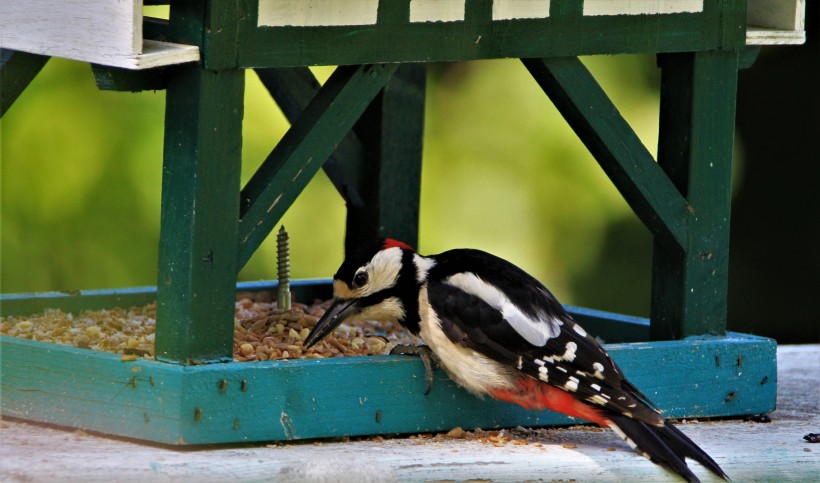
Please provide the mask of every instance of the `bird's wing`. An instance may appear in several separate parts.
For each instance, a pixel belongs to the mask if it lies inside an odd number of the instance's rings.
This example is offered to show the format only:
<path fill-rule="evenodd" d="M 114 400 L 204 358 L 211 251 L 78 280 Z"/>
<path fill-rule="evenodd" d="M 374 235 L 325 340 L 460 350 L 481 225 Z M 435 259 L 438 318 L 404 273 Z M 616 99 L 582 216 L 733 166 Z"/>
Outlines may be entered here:
<path fill-rule="evenodd" d="M 452 342 L 468 347 L 503 364 L 514 367 L 523 373 L 574 395 L 579 399 L 656 426 L 663 425 L 663 418 L 646 397 L 624 378 L 619 368 L 600 344 L 574 321 L 547 289 L 536 280 L 510 263 L 498 258 L 486 273 L 463 272 L 449 273 L 428 284 L 428 297 L 439 318 L 443 331 Z M 488 266 L 484 258 L 482 266 Z"/>

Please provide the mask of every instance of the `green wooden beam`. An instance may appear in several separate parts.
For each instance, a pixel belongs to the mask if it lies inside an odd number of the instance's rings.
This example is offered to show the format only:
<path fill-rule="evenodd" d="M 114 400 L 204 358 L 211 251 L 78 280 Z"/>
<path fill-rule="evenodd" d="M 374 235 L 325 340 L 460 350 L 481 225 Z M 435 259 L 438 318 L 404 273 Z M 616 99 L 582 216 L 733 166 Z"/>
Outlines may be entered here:
<path fill-rule="evenodd" d="M 167 84 L 167 73 L 168 69 L 164 67 L 140 70 L 135 70 L 92 64 L 92 73 L 98 88 L 104 90 L 135 92 L 150 90 L 155 91 L 160 90 L 164 90 Z"/>
<path fill-rule="evenodd" d="M 184 364 L 230 360 L 232 354 L 234 294 L 237 269 L 236 250 L 240 182 L 242 121 L 244 110 L 244 70 L 211 71 L 196 64 L 186 64 L 174 67 L 167 86 L 158 281 L 156 349 L 156 359 Z M 171 7 L 170 34 L 175 40 L 200 38 L 206 13 L 200 2 L 176 2 Z"/>
<path fill-rule="evenodd" d="M 584 65 L 576 58 L 554 58 L 550 59 L 523 59 L 524 64 L 616 186 L 637 215 L 663 246 L 682 247 L 687 239 L 686 213 L 688 209 L 687 202 L 666 175 Z"/>
<path fill-rule="evenodd" d="M 257 76 L 279 106 L 286 118 L 293 124 L 321 87 L 319 83 L 308 67 L 295 67 L 293 68 L 263 68 L 255 69 Z M 354 131 L 350 131 L 342 140 L 322 167 L 348 206 L 363 206 L 364 202 L 360 195 L 361 187 L 356 184 L 357 178 L 354 174 L 363 170 L 363 148 Z"/>
<path fill-rule="evenodd" d="M 5 49 L 0 49 L 0 117 L 1 119 L 19 96 L 36 76 L 50 57 Z"/>
<path fill-rule="evenodd" d="M 583 2 L 579 0 L 551 1 L 549 15 L 542 18 L 491 20 L 491 0 L 467 0 L 464 5 L 465 19 L 456 21 L 408 22 L 408 0 L 381 2 L 376 23 L 371 25 L 317 26 L 258 26 L 253 13 L 242 21 L 238 32 L 240 45 L 238 64 L 247 67 L 286 67 L 310 65 L 366 64 L 384 62 L 427 62 L 469 60 L 492 58 L 534 58 L 604 54 L 645 53 L 738 49 L 745 41 L 745 0 L 708 0 L 703 2 L 703 11 L 666 14 L 636 15 L 583 15 Z M 251 11 L 256 13 L 258 1 L 250 1 Z"/>
<path fill-rule="evenodd" d="M 737 51 L 670 54 L 658 58 L 662 70 L 660 126 L 658 164 L 687 198 L 690 208 L 687 214 L 688 233 L 682 249 L 655 242 L 653 261 L 653 281 L 651 315 L 651 336 L 653 340 L 666 340 L 701 334 L 725 334 L 726 327 L 730 206 L 738 59 Z"/>
<path fill-rule="evenodd" d="M 348 206 L 345 244 L 347 253 L 351 253 L 366 240 L 382 237 L 394 237 L 416 246 L 418 241 L 418 232 L 426 79 L 426 69 L 424 64 L 402 64 L 354 128 L 365 145 L 365 166 L 357 171 L 358 178 L 355 184 L 360 186 L 365 202 L 362 206 Z"/>
<path fill-rule="evenodd" d="M 580 421 L 549 411 L 529 411 L 511 403 L 477 398 L 455 384 L 441 371 L 436 371 L 432 393 L 424 395 L 424 368 L 419 358 L 403 356 L 346 357 L 319 360 L 309 359 L 215 364 L 187 367 L 146 360 L 122 362 L 120 355 L 0 336 L 0 377 L 3 393 L 2 415 L 176 445 L 227 443 L 442 431 L 455 427 L 482 428 L 576 424 Z M 630 380 L 672 418 L 760 414 L 774 410 L 776 395 L 776 343 L 771 339 L 731 333 L 724 337 L 648 343 L 608 344 L 606 349 Z M 664 370 L 657 370 L 658 361 L 664 361 Z"/>
<path fill-rule="evenodd" d="M 305 109 L 244 188 L 241 195 L 241 215 L 239 227 L 238 268 L 243 266 L 317 171 L 332 153 L 335 147 L 347 134 L 362 113 L 391 77 L 399 64 L 378 64 L 339 67 Z"/>

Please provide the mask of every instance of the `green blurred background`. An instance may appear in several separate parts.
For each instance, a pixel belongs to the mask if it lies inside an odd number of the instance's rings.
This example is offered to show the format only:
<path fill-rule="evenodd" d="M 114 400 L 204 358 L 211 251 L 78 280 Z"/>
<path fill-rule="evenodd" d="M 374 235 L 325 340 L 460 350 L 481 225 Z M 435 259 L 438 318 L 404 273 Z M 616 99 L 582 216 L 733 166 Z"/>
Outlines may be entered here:
<path fill-rule="evenodd" d="M 428 79 L 419 250 L 428 254 L 455 247 L 474 247 L 490 251 L 521 265 L 548 285 L 566 303 L 637 315 L 648 316 L 652 239 L 526 70 L 516 59 L 430 65 Z M 2 293 L 156 285 L 164 107 L 164 92 L 124 93 L 98 91 L 88 65 L 53 58 L 0 122 L 0 218 L 0 289 Z M 820 204 L 817 200 L 820 112 L 816 21 L 810 15 L 810 42 L 805 46 L 765 50 L 751 70 L 742 72 L 739 93 L 730 286 L 729 329 L 773 336 L 781 342 L 817 342 L 820 337 Z M 320 172 L 282 219 L 291 237 L 292 272 L 295 278 L 330 277 L 342 259 L 345 207 L 329 180 Z M 652 153 L 656 152 L 659 74 L 652 56 L 589 57 L 583 59 Z M 242 180 L 246 182 L 289 125 L 251 71 L 247 75 Z M 275 279 L 275 237 L 270 237 L 240 274 L 240 280 Z M 320 67 L 314 71 L 322 81 L 332 70 Z"/>

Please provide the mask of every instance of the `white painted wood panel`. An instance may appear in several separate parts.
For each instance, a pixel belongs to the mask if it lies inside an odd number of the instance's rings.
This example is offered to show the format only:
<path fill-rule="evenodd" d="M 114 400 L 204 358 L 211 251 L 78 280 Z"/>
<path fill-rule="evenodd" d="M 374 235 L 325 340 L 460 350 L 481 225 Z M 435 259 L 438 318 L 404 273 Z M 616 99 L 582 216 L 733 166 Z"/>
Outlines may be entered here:
<path fill-rule="evenodd" d="M 531 19 L 532 18 L 546 18 L 549 16 L 550 0 L 493 0 L 492 15 L 493 20 Z"/>
<path fill-rule="evenodd" d="M 764 27 L 779 30 L 805 30 L 805 0 L 748 0 L 747 7 L 747 24 L 759 27 Z"/>
<path fill-rule="evenodd" d="M 410 22 L 444 22 L 463 21 L 465 17 L 465 0 L 411 0 L 410 5 Z"/>
<path fill-rule="evenodd" d="M 142 0 L 0 0 L 0 48 L 15 50 L 129 69 L 141 69 L 199 60 L 198 47 L 155 41 L 142 41 Z"/>
<path fill-rule="evenodd" d="M 377 17 L 379 0 L 259 0 L 258 26 L 327 26 L 358 25 L 371 25 L 376 23 Z"/>
<path fill-rule="evenodd" d="M 142 52 L 142 1 L 82 0 L 0 0 L 0 46 L 10 49 L 93 62 L 98 62 L 121 57 L 132 57 Z"/>
<path fill-rule="evenodd" d="M 583 15 L 590 16 L 635 15 L 647 14 L 647 15 L 703 12 L 703 0 L 584 0 Z"/>

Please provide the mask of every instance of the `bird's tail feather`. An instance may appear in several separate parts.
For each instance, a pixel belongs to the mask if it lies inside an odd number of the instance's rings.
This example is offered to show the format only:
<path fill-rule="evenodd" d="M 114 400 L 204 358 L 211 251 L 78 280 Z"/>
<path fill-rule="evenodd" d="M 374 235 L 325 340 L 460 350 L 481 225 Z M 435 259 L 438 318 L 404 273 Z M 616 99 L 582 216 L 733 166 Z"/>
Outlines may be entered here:
<path fill-rule="evenodd" d="M 667 421 L 664 426 L 656 427 L 622 415 L 608 414 L 611 421 L 610 427 L 624 439 L 632 447 L 652 461 L 677 473 L 689 482 L 698 482 L 699 480 L 686 464 L 684 458 L 689 457 L 697 461 L 711 471 L 725 480 L 729 481 L 728 477 L 715 461 L 682 432 Z"/>

